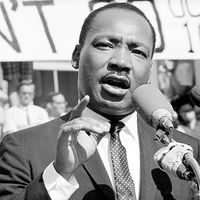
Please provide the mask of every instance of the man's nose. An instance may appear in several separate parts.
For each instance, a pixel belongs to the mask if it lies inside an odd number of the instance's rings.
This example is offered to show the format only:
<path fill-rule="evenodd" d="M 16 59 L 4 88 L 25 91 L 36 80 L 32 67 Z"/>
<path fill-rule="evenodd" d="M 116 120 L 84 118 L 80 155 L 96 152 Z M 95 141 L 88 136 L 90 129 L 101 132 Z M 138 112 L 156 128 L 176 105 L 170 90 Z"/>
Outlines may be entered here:
<path fill-rule="evenodd" d="M 124 71 L 129 72 L 131 70 L 132 66 L 132 57 L 131 53 L 128 48 L 124 47 L 123 47 L 116 49 L 112 55 L 109 61 L 109 67 L 118 71 Z"/>

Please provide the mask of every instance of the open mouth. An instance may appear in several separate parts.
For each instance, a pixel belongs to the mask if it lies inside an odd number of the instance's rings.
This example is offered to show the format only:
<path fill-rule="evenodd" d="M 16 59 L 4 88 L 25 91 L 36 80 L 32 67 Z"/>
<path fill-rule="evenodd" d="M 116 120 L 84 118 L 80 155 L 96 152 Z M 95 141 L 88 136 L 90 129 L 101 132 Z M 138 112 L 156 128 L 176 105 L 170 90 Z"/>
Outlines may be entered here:
<path fill-rule="evenodd" d="M 124 76 L 114 75 L 116 74 L 112 74 L 110 75 L 109 75 L 103 78 L 102 82 L 103 84 L 107 84 L 113 87 L 123 89 L 128 89 L 130 86 L 130 82 L 128 78 Z"/>

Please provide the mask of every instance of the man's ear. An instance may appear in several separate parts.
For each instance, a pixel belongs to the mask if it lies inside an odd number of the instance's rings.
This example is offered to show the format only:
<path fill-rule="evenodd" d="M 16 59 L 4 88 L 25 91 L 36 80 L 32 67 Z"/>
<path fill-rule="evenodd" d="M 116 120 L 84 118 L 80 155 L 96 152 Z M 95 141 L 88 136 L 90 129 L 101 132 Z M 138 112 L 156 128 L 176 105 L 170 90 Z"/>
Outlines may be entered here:
<path fill-rule="evenodd" d="M 79 44 L 77 44 L 74 49 L 73 53 L 72 54 L 72 58 L 71 63 L 73 68 L 78 69 L 79 67 L 79 60 L 81 48 Z"/>

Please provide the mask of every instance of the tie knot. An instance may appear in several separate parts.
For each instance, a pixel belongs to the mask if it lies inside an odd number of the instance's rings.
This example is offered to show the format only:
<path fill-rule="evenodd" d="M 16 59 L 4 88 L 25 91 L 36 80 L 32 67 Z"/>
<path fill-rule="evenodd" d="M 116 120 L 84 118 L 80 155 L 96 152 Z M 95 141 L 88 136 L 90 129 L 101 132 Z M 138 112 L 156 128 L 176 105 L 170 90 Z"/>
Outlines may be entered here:
<path fill-rule="evenodd" d="M 111 126 L 110 131 L 111 136 L 114 136 L 115 137 L 119 135 L 119 133 L 121 130 L 125 125 L 123 122 L 119 121 L 112 121 L 110 122 Z"/>

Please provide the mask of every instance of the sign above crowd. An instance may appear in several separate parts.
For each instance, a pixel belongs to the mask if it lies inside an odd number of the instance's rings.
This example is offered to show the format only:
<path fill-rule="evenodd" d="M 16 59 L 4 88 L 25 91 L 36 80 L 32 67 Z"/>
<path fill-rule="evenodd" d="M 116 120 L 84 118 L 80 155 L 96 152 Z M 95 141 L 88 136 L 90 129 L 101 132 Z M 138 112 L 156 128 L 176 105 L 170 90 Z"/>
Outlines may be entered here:
<path fill-rule="evenodd" d="M 105 4 L 114 1 L 110 0 L 0 0 L 0 61 L 69 61 L 71 58 L 71 54 L 75 45 L 78 41 L 81 26 L 88 13 L 97 8 Z M 155 28 L 157 37 L 156 46 L 156 52 L 153 59 L 200 59 L 200 0 L 124 0 L 120 2 L 130 2 L 143 10 L 152 23 Z"/>

